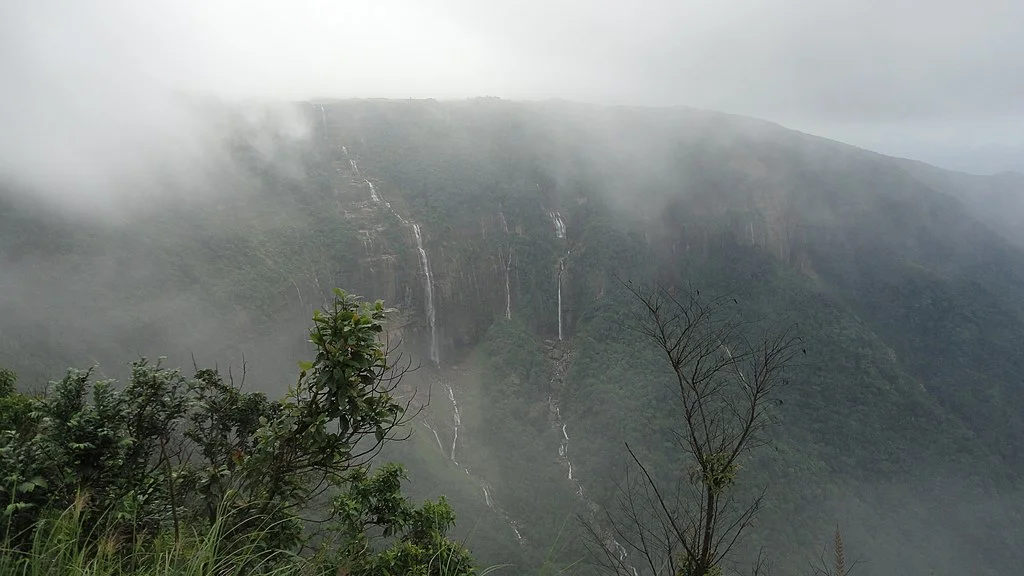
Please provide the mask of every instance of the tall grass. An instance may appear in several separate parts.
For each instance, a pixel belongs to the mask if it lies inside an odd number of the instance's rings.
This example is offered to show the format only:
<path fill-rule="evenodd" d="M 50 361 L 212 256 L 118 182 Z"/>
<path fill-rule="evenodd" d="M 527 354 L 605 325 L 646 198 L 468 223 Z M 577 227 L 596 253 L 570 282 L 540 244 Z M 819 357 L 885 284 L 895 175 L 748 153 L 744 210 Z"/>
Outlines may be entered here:
<path fill-rule="evenodd" d="M 92 533 L 86 527 L 81 507 L 73 506 L 59 513 L 44 515 L 35 525 L 32 539 L 27 545 L 17 546 L 9 539 L 0 545 L 0 576 L 118 576 L 122 575 L 157 576 L 228 576 L 250 574 L 273 576 L 318 576 L 333 573 L 326 562 L 318 556 L 302 557 L 283 550 L 268 550 L 260 544 L 260 533 L 242 543 L 225 538 L 223 522 L 218 521 L 208 531 L 182 530 L 177 539 L 170 530 L 155 535 L 125 534 L 123 530 L 108 530 L 102 533 Z"/>
<path fill-rule="evenodd" d="M 176 536 L 171 528 L 155 535 L 125 534 L 123 527 L 98 533 L 88 528 L 83 504 L 76 504 L 65 510 L 42 515 L 33 528 L 31 541 L 17 544 L 10 538 L 0 544 L 0 576 L 238 576 L 247 575 L 270 576 L 335 576 L 349 573 L 320 553 L 304 556 L 285 550 L 267 548 L 265 535 L 275 527 L 271 525 L 261 526 L 243 540 L 229 537 L 230 514 L 220 515 L 212 527 L 203 531 L 183 527 Z M 450 554 L 437 553 L 426 568 L 429 575 L 464 574 L 466 568 L 449 549 Z M 478 576 L 485 576 L 508 566 L 493 566 L 477 571 Z"/>

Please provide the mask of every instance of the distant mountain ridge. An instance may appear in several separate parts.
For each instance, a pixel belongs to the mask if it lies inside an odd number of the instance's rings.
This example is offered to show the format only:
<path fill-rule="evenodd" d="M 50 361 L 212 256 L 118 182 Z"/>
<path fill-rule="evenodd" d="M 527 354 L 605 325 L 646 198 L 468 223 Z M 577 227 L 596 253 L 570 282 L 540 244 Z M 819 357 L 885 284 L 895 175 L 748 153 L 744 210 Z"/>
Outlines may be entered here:
<path fill-rule="evenodd" d="M 450 493 L 465 529 L 478 525 L 479 554 L 486 563 L 512 558 L 527 574 L 544 559 L 550 542 L 569 540 L 555 555 L 568 561 L 582 554 L 571 517 L 613 504 L 614 483 L 621 479 L 623 441 L 639 446 L 660 471 L 686 468 L 669 447 L 673 416 L 660 383 L 665 368 L 633 332 L 623 280 L 687 286 L 736 298 L 736 313 L 760 326 L 795 323 L 806 342 L 806 356 L 794 370 L 774 438 L 776 447 L 748 461 L 751 484 L 768 483 L 770 500 L 752 542 L 778 554 L 782 566 L 802 570 L 840 522 L 849 545 L 871 560 L 868 574 L 957 570 L 996 575 L 1024 561 L 1019 547 L 1024 434 L 1024 235 L 1014 223 L 1024 212 L 1024 175 L 971 176 L 876 154 L 753 119 L 688 109 L 646 109 L 480 99 L 465 101 L 321 101 L 299 105 L 311 136 L 286 145 L 291 164 L 275 164 L 242 138 L 231 147 L 232 163 L 246 175 L 224 185 L 248 187 L 186 205 L 170 203 L 116 227 L 53 214 L 0 194 L 0 362 L 38 379 L 96 359 L 113 370 L 137 354 L 167 354 L 180 365 L 197 351 L 201 362 L 238 363 L 244 353 L 254 386 L 280 393 L 302 355 L 305 318 L 333 285 L 400 307 L 403 346 L 427 366 L 412 378 L 424 389 L 433 383 L 433 398 L 411 440 L 391 454 L 409 463 L 421 494 Z"/>

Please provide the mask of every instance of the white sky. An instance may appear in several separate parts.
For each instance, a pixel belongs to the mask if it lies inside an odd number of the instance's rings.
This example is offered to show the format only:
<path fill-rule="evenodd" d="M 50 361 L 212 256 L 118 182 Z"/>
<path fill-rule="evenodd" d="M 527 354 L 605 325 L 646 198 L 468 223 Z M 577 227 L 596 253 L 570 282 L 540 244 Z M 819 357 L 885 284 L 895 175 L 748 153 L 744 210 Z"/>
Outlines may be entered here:
<path fill-rule="evenodd" d="M 233 96 L 299 99 L 323 97 L 457 98 L 483 95 L 535 99 L 555 97 L 603 103 L 694 106 L 757 116 L 885 151 L 1024 146 L 1024 0 L 622 0 L 273 0 L 5 0 L 0 7 L 0 128 L 9 137 L 47 124 L 83 126 L 134 125 L 151 121 L 165 89 Z M 0 162 L 13 153 L 0 142 Z"/>

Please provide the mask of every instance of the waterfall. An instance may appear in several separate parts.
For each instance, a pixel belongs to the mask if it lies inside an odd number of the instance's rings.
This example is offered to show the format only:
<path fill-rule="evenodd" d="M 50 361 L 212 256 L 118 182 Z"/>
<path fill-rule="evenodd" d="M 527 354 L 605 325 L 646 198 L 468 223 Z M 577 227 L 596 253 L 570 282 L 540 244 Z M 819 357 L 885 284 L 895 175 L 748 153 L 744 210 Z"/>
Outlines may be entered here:
<path fill-rule="evenodd" d="M 326 136 L 327 130 L 327 125 L 325 111 L 324 107 L 321 103 L 320 107 L 322 119 L 322 121 L 324 133 Z"/>
<path fill-rule="evenodd" d="M 504 233 L 508 235 L 508 228 L 506 219 L 502 211 L 499 211 L 500 219 L 502 223 Z"/>
<path fill-rule="evenodd" d="M 430 424 L 425 421 L 423 421 L 424 426 L 430 430 L 433 434 L 438 445 L 440 450 L 445 454 L 445 450 L 443 446 L 439 436 L 437 432 Z"/>
<path fill-rule="evenodd" d="M 568 468 L 568 479 L 577 489 L 577 495 L 592 509 L 596 509 L 596 504 L 584 494 L 583 485 L 579 478 L 572 477 L 572 463 L 568 457 L 569 435 L 567 429 L 568 425 L 562 419 L 562 412 L 557 400 L 549 396 L 548 401 L 549 408 L 554 415 L 553 423 L 561 435 L 558 448 L 558 457 Z M 626 548 L 609 533 L 605 533 L 603 545 L 618 557 L 618 561 L 625 563 L 628 555 Z M 555 369 L 557 378 L 559 372 L 564 372 L 565 366 L 562 362 Z M 633 573 L 637 574 L 636 568 L 630 565 L 626 565 Z"/>
<path fill-rule="evenodd" d="M 555 227 L 556 238 L 566 238 L 566 227 L 563 220 L 558 212 L 549 212 L 549 216 L 551 219 Z"/>
<path fill-rule="evenodd" d="M 451 450 L 449 451 L 444 448 L 437 431 L 424 420 L 423 425 L 432 431 L 442 453 L 452 461 L 454 465 L 460 468 L 481 487 L 486 506 L 513 529 L 518 542 L 525 544 L 526 542 L 518 528 L 518 523 L 510 517 L 508 513 L 497 504 L 491 494 L 491 486 L 482 478 L 473 475 L 468 467 L 460 464 L 455 458 L 459 433 L 461 426 L 461 415 L 454 389 L 450 384 L 436 379 L 436 383 L 444 387 L 451 405 L 454 428 Z"/>
<path fill-rule="evenodd" d="M 455 455 L 459 431 L 461 424 L 461 418 L 457 402 L 452 388 L 450 385 L 446 385 L 448 391 L 448 395 L 453 408 L 454 432 L 450 457 L 452 461 L 458 464 L 456 460 Z"/>
<path fill-rule="evenodd" d="M 348 161 L 350 166 L 355 174 L 358 176 L 359 172 L 358 167 L 354 159 L 352 159 L 347 150 L 347 147 L 343 145 L 342 147 L 342 151 Z"/>
<path fill-rule="evenodd" d="M 568 444 L 569 438 L 566 432 L 566 424 L 563 422 L 562 427 L 563 440 L 560 444 L 559 451 L 559 455 L 566 458 L 566 461 L 568 465 L 568 479 L 573 481 L 572 466 L 571 461 L 568 460 Z M 581 486 L 579 490 L 583 490 Z"/>
<path fill-rule="evenodd" d="M 558 272 L 558 339 L 561 340 L 562 338 L 562 273 L 560 269 Z"/>
<path fill-rule="evenodd" d="M 364 179 L 364 182 L 369 186 L 371 198 L 374 203 L 380 203 L 380 199 L 376 192 L 374 185 L 368 179 Z"/>
<path fill-rule="evenodd" d="M 557 402 L 553 397 L 549 396 L 548 400 L 549 408 L 554 412 L 554 425 L 561 433 L 561 435 L 558 452 L 560 460 L 566 464 L 568 469 L 568 479 L 574 482 L 577 488 L 577 494 L 582 497 L 583 495 L 582 486 L 576 478 L 574 478 L 572 464 L 568 456 L 568 451 L 569 437 L 567 433 L 567 424 L 562 420 L 559 406 Z"/>
<path fill-rule="evenodd" d="M 557 280 L 558 314 L 558 337 L 559 341 L 563 340 L 563 324 L 561 278 L 564 271 L 564 261 L 570 252 L 567 252 L 565 256 L 559 259 L 558 263 Z M 548 213 L 554 225 L 555 229 L 556 238 L 561 239 L 566 239 L 566 227 L 559 213 L 556 211 Z"/>
<path fill-rule="evenodd" d="M 376 190 L 371 183 L 371 190 L 372 198 L 376 198 L 375 201 L 382 202 L 387 209 L 404 225 L 408 225 L 410 223 L 394 209 L 389 201 L 379 193 Z"/>
<path fill-rule="evenodd" d="M 559 260 L 559 268 L 557 276 L 557 280 L 558 320 L 558 337 L 559 341 L 563 340 L 562 304 L 562 300 L 561 279 L 564 268 L 564 258 Z"/>
<path fill-rule="evenodd" d="M 510 294 L 509 273 L 509 266 L 506 264 L 505 273 L 506 301 L 506 319 L 511 320 Z"/>
<path fill-rule="evenodd" d="M 417 244 L 421 264 L 425 277 L 425 290 L 428 322 L 430 327 L 431 337 L 430 357 L 436 366 L 440 365 L 439 355 L 436 338 L 435 312 L 433 298 L 432 276 L 429 265 L 427 254 L 423 246 L 421 230 L 419 224 L 412 224 Z"/>

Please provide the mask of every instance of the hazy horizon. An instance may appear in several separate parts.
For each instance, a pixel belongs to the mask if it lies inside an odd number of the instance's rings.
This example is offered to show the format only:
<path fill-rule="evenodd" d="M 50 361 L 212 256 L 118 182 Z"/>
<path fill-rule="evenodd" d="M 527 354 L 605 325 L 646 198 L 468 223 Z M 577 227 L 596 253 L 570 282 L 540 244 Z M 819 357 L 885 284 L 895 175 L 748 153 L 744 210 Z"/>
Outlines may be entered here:
<path fill-rule="evenodd" d="M 65 0 L 45 0 L 0 8 L 0 71 L 6 86 L 0 97 L 0 173 L 36 177 L 59 156 L 67 160 L 67 171 L 90 180 L 111 155 L 141 155 L 138 142 L 193 140 L 206 129 L 174 101 L 179 92 L 230 99 L 397 98 L 462 98 L 490 96 L 516 100 L 564 99 L 583 102 L 645 106 L 686 106 L 751 116 L 884 153 L 914 158 L 949 168 L 977 172 L 1024 170 L 1024 49 L 1016 31 L 1024 20 L 1024 4 L 1003 0 L 933 2 L 923 14 L 914 1 L 817 3 L 806 0 L 786 0 L 768 7 L 752 0 L 688 4 L 651 0 L 627 6 L 617 2 L 471 2 L 467 0 L 349 2 L 302 1 L 139 3 L 111 0 L 83 5 Z"/>

